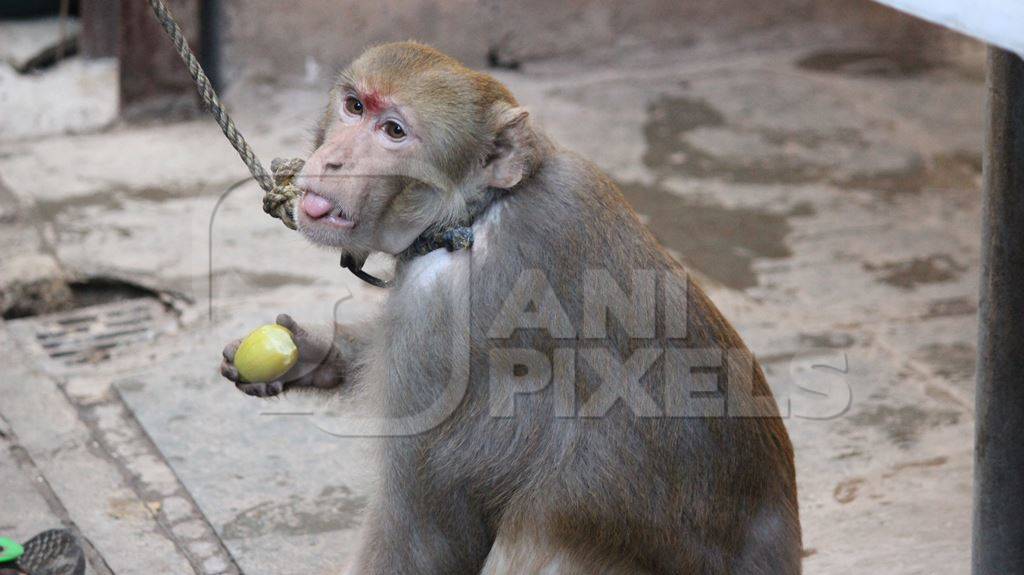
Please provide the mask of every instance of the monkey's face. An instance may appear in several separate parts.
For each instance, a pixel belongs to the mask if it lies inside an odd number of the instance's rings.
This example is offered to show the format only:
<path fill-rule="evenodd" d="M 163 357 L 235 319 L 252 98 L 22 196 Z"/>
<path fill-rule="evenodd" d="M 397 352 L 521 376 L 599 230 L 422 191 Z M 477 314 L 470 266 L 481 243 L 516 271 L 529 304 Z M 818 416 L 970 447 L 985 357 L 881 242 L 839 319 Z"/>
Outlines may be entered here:
<path fill-rule="evenodd" d="M 371 252 L 400 253 L 432 224 L 462 218 L 465 204 L 475 191 L 489 186 L 506 187 L 518 182 L 522 171 L 507 126 L 521 126 L 526 115 L 503 86 L 491 77 L 469 70 L 447 56 L 416 43 L 396 43 L 371 48 L 343 72 L 331 92 L 329 103 L 319 127 L 315 149 L 295 183 L 303 192 L 297 216 L 300 231 L 315 243 L 338 248 L 358 258 Z"/>
<path fill-rule="evenodd" d="M 323 135 L 295 183 L 304 193 L 299 203 L 298 217 L 299 229 L 315 243 L 342 248 L 355 254 L 381 251 L 394 254 L 404 249 L 436 219 L 439 206 L 437 188 L 445 185 L 423 157 L 424 133 L 411 108 L 377 92 L 359 90 L 354 86 L 339 86 L 332 91 L 329 107 L 322 124 Z"/>

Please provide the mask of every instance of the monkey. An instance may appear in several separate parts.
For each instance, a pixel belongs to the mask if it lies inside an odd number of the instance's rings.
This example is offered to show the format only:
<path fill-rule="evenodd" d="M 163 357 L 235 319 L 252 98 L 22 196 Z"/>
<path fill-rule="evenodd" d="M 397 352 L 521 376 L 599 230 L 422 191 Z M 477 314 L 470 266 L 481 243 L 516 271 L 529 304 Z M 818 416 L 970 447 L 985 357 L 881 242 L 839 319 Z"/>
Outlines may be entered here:
<path fill-rule="evenodd" d="M 370 47 L 341 73 L 331 89 L 312 152 L 294 183 L 303 191 L 297 211 L 298 230 L 314 244 L 334 249 L 357 270 L 369 254 L 382 253 L 394 258 L 394 280 L 375 320 L 358 326 L 334 326 L 334 337 L 319 337 L 284 313 L 276 321 L 293 331 L 301 355 L 298 366 L 275 382 L 243 382 L 232 363 L 238 341 L 226 346 L 220 372 L 246 394 L 265 398 L 292 390 L 315 390 L 333 396 L 358 392 L 377 398 L 384 431 L 380 447 L 379 491 L 367 511 L 361 544 L 346 573 L 362 575 L 405 574 L 796 574 L 801 572 L 801 539 L 793 449 L 765 376 L 741 338 L 686 270 L 656 242 L 611 179 L 590 162 L 548 138 L 503 84 L 424 44 L 403 41 Z M 471 234 L 470 246 L 445 243 L 452 235 Z"/>

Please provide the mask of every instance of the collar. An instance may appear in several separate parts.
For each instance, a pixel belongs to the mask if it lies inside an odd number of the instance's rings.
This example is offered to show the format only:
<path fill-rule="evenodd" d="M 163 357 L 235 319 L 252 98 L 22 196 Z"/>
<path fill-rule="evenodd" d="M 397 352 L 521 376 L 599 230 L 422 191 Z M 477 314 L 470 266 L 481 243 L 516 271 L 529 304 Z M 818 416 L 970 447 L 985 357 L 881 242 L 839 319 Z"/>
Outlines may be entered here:
<path fill-rule="evenodd" d="M 428 228 L 397 256 L 400 261 L 408 261 L 436 250 L 443 248 L 450 252 L 472 248 L 474 240 L 473 224 L 493 203 L 508 193 L 508 190 L 488 187 L 480 197 L 471 202 L 467 202 L 467 216 L 455 223 L 444 225 L 433 225 Z M 393 281 L 384 280 L 362 270 L 362 262 L 356 262 L 354 258 L 343 254 L 341 260 L 341 266 L 346 268 L 358 278 L 375 287 L 386 288 L 392 287 Z"/>

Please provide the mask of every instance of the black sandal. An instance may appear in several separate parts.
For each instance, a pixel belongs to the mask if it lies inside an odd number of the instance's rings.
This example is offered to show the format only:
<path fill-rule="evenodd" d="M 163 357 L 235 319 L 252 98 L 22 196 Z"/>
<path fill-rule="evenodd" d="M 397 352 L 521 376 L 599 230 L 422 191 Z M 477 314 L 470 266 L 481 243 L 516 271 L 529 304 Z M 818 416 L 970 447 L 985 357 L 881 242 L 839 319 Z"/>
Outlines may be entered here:
<path fill-rule="evenodd" d="M 70 531 L 63 529 L 51 529 L 38 534 L 30 539 L 22 546 L 8 539 L 0 538 L 0 575 L 84 575 L 85 569 L 84 553 L 76 538 Z"/>

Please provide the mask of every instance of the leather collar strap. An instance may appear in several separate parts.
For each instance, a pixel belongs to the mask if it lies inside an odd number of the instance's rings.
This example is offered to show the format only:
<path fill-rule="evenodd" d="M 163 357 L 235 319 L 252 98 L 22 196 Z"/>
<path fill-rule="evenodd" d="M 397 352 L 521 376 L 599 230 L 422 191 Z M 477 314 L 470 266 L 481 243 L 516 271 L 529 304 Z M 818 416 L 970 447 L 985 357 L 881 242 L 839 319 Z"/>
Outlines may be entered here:
<path fill-rule="evenodd" d="M 508 192 L 508 189 L 488 188 L 479 200 L 467 204 L 467 217 L 455 225 L 430 227 L 414 241 L 411 245 L 398 255 L 398 260 L 407 261 L 444 247 L 449 252 L 472 248 L 474 242 L 473 223 L 489 207 Z M 362 270 L 362 264 L 346 254 L 342 254 L 340 265 L 348 270 L 354 275 L 368 284 L 381 288 L 392 287 L 393 281 L 384 280 Z"/>

